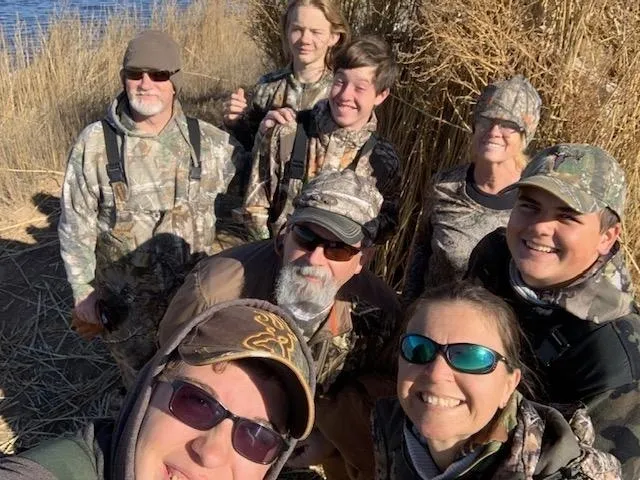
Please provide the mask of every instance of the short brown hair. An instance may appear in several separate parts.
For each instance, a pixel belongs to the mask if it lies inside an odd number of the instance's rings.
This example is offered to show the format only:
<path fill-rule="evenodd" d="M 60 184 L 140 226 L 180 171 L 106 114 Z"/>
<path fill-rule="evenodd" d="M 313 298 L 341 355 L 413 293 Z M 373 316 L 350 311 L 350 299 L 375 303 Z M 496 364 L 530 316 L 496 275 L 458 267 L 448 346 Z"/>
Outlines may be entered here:
<path fill-rule="evenodd" d="M 340 69 L 351 69 L 363 67 L 375 67 L 374 82 L 376 93 L 380 93 L 387 89 L 391 89 L 395 83 L 399 72 L 399 68 L 392 50 L 390 46 L 386 41 L 379 37 L 371 35 L 367 35 L 359 38 L 344 47 L 338 54 L 335 59 L 335 63 L 334 67 L 336 72 Z"/>
<path fill-rule="evenodd" d="M 334 52 L 338 51 L 341 47 L 350 41 L 351 35 L 350 28 L 340 10 L 332 0 L 289 0 L 285 11 L 281 18 L 281 38 L 283 50 L 288 61 L 292 61 L 292 55 L 289 48 L 288 41 L 288 31 L 290 15 L 294 8 L 301 6 L 311 6 L 320 10 L 331 25 L 331 33 L 340 35 L 336 44 L 328 49 L 325 58 L 325 66 L 333 70 Z"/>

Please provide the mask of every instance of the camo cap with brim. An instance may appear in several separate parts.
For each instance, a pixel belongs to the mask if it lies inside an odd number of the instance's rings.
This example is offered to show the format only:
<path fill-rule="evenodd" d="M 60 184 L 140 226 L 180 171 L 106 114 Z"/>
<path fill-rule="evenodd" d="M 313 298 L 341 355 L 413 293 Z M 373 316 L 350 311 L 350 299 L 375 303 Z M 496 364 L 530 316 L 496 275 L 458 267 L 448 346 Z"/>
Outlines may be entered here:
<path fill-rule="evenodd" d="M 522 187 L 535 187 L 545 190 L 561 200 L 574 210 L 582 214 L 598 212 L 608 207 L 621 219 L 623 218 L 626 187 L 624 172 L 618 163 L 609 153 L 598 147 L 586 144 L 560 144 L 543 150 L 536 154 L 524 170 L 520 181 L 504 189 L 501 193 Z"/>
<path fill-rule="evenodd" d="M 332 233 L 343 242 L 353 246 L 366 238 L 372 241 L 377 233 L 370 227 L 374 225 L 382 204 L 383 198 L 375 185 L 375 178 L 360 176 L 351 170 L 332 170 L 320 174 L 315 177 L 304 186 L 300 194 L 294 201 L 295 210 L 289 219 L 289 224 L 310 223 L 323 227 Z"/>
<path fill-rule="evenodd" d="M 510 79 L 489 84 L 481 93 L 474 110 L 474 123 L 481 117 L 510 121 L 516 124 L 525 137 L 525 146 L 532 140 L 539 122 L 542 102 L 538 92 L 524 76 L 519 74 Z"/>
<path fill-rule="evenodd" d="M 181 69 L 182 68 L 181 47 L 174 41 L 172 37 L 163 31 L 155 30 L 147 30 L 142 32 L 131 40 L 128 45 L 124 55 L 122 65 L 123 69 L 143 71 L 164 71 L 173 72 L 170 78 L 177 93 L 180 89 L 183 81 Z"/>
<path fill-rule="evenodd" d="M 315 381 L 313 362 L 302 333 L 289 315 L 281 309 L 265 301 L 248 299 L 230 302 L 223 308 L 219 305 L 215 305 L 200 315 L 201 321 L 197 322 L 177 347 L 181 359 L 191 365 L 203 366 L 228 361 L 251 358 L 264 361 L 284 383 L 291 406 L 289 424 L 291 437 L 298 439 L 306 437 L 313 428 L 315 414 L 313 388 Z M 161 334 L 159 338 L 161 347 L 164 339 Z M 165 319 L 165 323 L 170 323 L 171 319 Z"/>

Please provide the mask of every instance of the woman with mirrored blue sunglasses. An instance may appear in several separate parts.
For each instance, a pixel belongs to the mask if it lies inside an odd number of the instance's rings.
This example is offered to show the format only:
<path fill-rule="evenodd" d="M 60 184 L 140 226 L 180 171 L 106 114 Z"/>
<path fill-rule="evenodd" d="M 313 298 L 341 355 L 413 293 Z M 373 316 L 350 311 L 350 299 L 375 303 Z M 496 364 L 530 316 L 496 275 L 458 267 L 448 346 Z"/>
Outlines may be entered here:
<path fill-rule="evenodd" d="M 398 398 L 379 400 L 374 410 L 374 436 L 377 480 L 516 479 L 621 479 L 620 465 L 617 459 L 592 447 L 593 429 L 584 409 L 572 408 L 570 424 L 556 409 L 527 401 L 516 389 L 521 383 L 523 367 L 520 361 L 520 332 L 514 313 L 504 301 L 481 287 L 459 281 L 427 292 L 409 309 L 409 321 L 399 343 Z"/>

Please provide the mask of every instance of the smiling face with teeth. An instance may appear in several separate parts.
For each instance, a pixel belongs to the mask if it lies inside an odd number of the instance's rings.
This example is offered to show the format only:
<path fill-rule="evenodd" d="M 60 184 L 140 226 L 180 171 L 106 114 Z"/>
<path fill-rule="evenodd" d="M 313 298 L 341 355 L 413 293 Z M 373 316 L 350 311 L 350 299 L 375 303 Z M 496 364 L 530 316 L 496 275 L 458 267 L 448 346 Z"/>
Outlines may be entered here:
<path fill-rule="evenodd" d="M 440 353 L 432 361 L 425 365 L 412 364 L 400 358 L 398 374 L 398 398 L 406 415 L 426 439 L 432 453 L 459 448 L 467 439 L 487 425 L 499 409 L 506 404 L 520 380 L 520 369 L 509 372 L 504 362 L 500 362 L 492 373 L 477 375 L 458 372 L 451 368 Z M 441 344 L 460 343 L 473 343 L 488 347 L 504 355 L 505 349 L 499 333 L 495 318 L 478 306 L 468 301 L 449 300 L 433 302 L 418 308 L 407 325 L 407 333 L 417 333 L 428 337 Z"/>
<path fill-rule="evenodd" d="M 519 197 L 512 211 L 507 228 L 507 241 L 511 254 L 524 282 L 532 288 L 546 288 L 560 285 L 570 281 L 589 269 L 601 255 L 606 255 L 611 249 L 620 234 L 620 223 L 601 232 L 599 212 L 583 214 L 575 211 L 554 195 L 540 188 L 534 187 L 521 187 L 519 191 Z"/>
<path fill-rule="evenodd" d="M 519 160 L 522 156 L 525 145 L 522 133 L 510 129 L 504 130 L 500 128 L 500 124 L 506 123 L 498 119 L 491 119 L 487 118 L 477 122 L 474 126 L 474 130 L 471 145 L 471 152 L 474 162 L 483 162 L 491 164 L 495 164 L 509 162 L 513 162 L 514 166 L 519 165 Z"/>

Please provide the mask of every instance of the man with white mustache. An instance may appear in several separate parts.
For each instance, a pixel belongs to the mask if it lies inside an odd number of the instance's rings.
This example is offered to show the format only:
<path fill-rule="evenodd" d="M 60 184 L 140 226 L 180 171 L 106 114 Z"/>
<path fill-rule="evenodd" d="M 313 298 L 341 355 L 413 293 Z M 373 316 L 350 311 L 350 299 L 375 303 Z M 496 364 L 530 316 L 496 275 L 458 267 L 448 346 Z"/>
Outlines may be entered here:
<path fill-rule="evenodd" d="M 282 231 L 275 239 L 255 242 L 229 249 L 202 261 L 192 271 L 174 297 L 160 325 L 159 336 L 161 344 L 166 331 L 174 331 L 176 322 L 187 321 L 192 315 L 220 302 L 237 298 L 255 298 L 269 300 L 292 313 L 307 339 L 315 361 L 317 385 L 316 405 L 317 415 L 316 428 L 309 439 L 290 460 L 291 465 L 297 467 L 322 463 L 327 478 L 373 478 L 373 450 L 369 422 L 371 407 L 376 398 L 393 394 L 395 388 L 393 355 L 397 323 L 400 319 L 398 301 L 394 291 L 364 267 L 373 253 L 373 242 L 377 234 L 377 219 L 383 199 L 370 176 L 360 176 L 351 170 L 322 172 L 305 185 L 294 203 L 294 209 Z"/>
<path fill-rule="evenodd" d="M 506 228 L 497 229 L 482 240 L 472 252 L 467 276 L 480 282 L 493 293 L 506 299 L 515 310 L 530 348 L 525 361 L 541 381 L 537 400 L 544 403 L 585 404 L 593 421 L 596 434 L 595 447 L 615 455 L 622 463 L 624 479 L 640 479 L 640 317 L 619 239 L 624 211 L 626 188 L 624 172 L 616 160 L 604 150 L 591 145 L 561 144 L 540 151 L 524 170 L 520 181 L 507 189 L 518 189 L 518 196 Z"/>
<path fill-rule="evenodd" d="M 225 191 L 238 166 L 245 161 L 245 152 L 227 133 L 205 122 L 185 116 L 177 97 L 183 82 L 181 47 L 165 32 L 148 30 L 130 40 L 124 55 L 120 74 L 123 90 L 112 103 L 105 118 L 86 127 L 71 149 L 62 192 L 59 231 L 61 254 L 73 292 L 72 328 L 87 340 L 101 334 L 120 368 L 125 385 L 131 385 L 137 372 L 154 353 L 157 326 L 172 294 L 196 261 L 213 252 L 216 220 L 214 202 L 218 194 Z"/>

